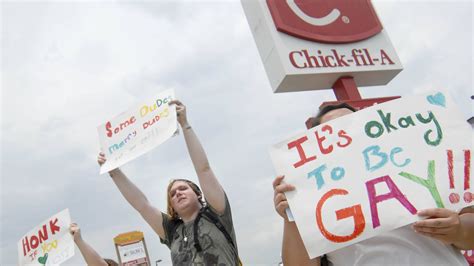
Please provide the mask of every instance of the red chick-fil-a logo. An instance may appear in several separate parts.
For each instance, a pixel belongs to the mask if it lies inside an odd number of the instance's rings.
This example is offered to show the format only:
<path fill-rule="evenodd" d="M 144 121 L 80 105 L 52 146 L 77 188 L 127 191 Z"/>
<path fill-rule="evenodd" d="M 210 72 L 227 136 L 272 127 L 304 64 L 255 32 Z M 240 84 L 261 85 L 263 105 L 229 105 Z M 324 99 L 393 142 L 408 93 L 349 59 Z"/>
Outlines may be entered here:
<path fill-rule="evenodd" d="M 360 41 L 371 37 L 382 31 L 382 26 L 370 1 L 371 0 L 351 0 L 353 1 L 342 0 L 267 0 L 268 6 L 277 30 L 296 37 L 312 41 L 328 43 L 348 43 Z"/>

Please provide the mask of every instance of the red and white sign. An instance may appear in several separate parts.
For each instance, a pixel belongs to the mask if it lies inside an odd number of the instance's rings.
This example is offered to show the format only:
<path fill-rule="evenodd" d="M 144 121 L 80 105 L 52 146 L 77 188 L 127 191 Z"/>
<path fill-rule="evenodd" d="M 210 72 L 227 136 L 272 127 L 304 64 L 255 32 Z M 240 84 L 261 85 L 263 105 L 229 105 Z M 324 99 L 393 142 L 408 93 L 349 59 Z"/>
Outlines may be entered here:
<path fill-rule="evenodd" d="M 270 82 L 274 92 L 286 92 L 325 89 L 330 88 L 338 78 L 345 76 L 352 76 L 358 86 L 366 86 L 385 85 L 403 69 L 398 57 L 369 0 L 241 0 L 249 24 Z"/>
<path fill-rule="evenodd" d="M 354 0 L 350 1 L 344 0 L 288 0 L 284 1 L 278 0 L 266 0 L 276 26 L 278 30 L 296 37 L 318 42 L 337 43 L 347 43 L 359 41 L 369 38 L 382 31 L 382 26 L 369 0 Z"/>
<path fill-rule="evenodd" d="M 139 241 L 139 242 L 121 246 L 117 246 L 120 257 L 121 265 L 125 266 L 132 265 L 142 265 L 143 263 L 147 263 L 147 255 L 145 249 L 144 243 L 143 241 Z"/>
<path fill-rule="evenodd" d="M 74 244 L 73 239 L 68 230 L 71 220 L 69 210 L 65 209 L 46 220 L 31 230 L 18 241 L 18 255 L 19 261 L 18 265 L 58 265 L 74 256 Z"/>

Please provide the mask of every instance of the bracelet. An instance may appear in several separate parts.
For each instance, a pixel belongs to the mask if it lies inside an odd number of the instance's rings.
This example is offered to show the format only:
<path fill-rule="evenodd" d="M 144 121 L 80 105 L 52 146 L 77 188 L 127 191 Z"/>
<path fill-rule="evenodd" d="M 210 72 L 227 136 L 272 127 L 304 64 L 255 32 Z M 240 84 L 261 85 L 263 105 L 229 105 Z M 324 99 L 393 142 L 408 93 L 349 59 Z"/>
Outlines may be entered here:
<path fill-rule="evenodd" d="M 185 127 L 184 130 L 192 129 L 193 128 L 189 125 Z"/>

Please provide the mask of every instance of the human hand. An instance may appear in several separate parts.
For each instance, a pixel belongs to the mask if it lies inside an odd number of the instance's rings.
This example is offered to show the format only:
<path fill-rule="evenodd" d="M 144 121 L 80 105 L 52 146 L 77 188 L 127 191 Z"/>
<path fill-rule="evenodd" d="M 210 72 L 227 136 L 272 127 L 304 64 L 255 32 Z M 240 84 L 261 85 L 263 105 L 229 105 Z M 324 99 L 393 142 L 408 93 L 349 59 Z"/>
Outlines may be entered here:
<path fill-rule="evenodd" d="M 427 209 L 419 211 L 418 214 L 420 216 L 427 216 L 428 218 L 424 220 L 415 222 L 412 227 L 416 232 L 422 235 L 430 237 L 441 241 L 446 244 L 453 244 L 463 238 L 463 230 L 459 215 L 458 213 L 448 209 L 440 208 L 434 208 L 432 209 Z"/>
<path fill-rule="evenodd" d="M 102 152 L 100 152 L 98 156 L 97 163 L 98 161 L 99 166 L 101 166 L 105 163 L 107 159 L 105 158 L 105 154 Z"/>
<path fill-rule="evenodd" d="M 102 166 L 107 160 L 104 153 L 102 152 L 100 152 L 97 158 L 98 158 L 97 161 L 100 167 L 101 166 Z M 115 173 L 121 170 L 118 168 L 116 168 L 109 171 L 110 176 L 111 175 L 115 172 Z"/>
<path fill-rule="evenodd" d="M 274 196 L 274 203 L 275 209 L 280 216 L 286 220 L 288 220 L 287 213 L 286 215 L 286 210 L 289 206 L 287 199 L 284 193 L 285 192 L 292 191 L 296 188 L 293 185 L 282 183 L 284 176 L 282 175 L 276 177 L 273 182 Z"/>
<path fill-rule="evenodd" d="M 170 105 L 174 104 L 176 105 L 177 117 L 177 119 L 179 123 L 183 129 L 187 126 L 188 126 L 187 116 L 186 111 L 186 107 L 181 101 L 177 100 L 173 100 L 169 103 Z"/>
<path fill-rule="evenodd" d="M 78 227 L 77 223 L 71 223 L 69 227 L 69 233 L 72 235 L 75 242 L 82 239 L 81 232 L 79 226 Z"/>

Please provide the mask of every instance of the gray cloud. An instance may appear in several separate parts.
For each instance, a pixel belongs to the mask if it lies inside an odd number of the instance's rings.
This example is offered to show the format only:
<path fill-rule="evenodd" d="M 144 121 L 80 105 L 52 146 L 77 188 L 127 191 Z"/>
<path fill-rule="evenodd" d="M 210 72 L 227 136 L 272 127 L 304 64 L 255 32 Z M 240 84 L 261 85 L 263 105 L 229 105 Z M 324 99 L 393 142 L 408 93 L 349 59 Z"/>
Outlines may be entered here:
<path fill-rule="evenodd" d="M 231 201 L 241 258 L 246 265 L 276 265 L 280 257 L 282 222 L 273 209 L 271 183 L 275 173 L 268 152 L 269 146 L 304 128 L 304 120 L 315 112 L 321 102 L 335 99 L 331 91 L 325 91 L 273 94 L 239 2 L 235 1 L 145 1 L 139 2 L 2 2 L 2 40 L 1 231 L 1 265 L 14 265 L 17 261 L 16 245 L 21 236 L 43 220 L 67 206 L 74 220 L 81 225 L 84 237 L 104 256 L 116 258 L 112 238 L 122 232 L 138 230 L 144 231 L 151 260 L 163 259 L 165 265 L 170 263 L 169 250 L 159 243 L 158 237 L 120 195 L 107 175 L 99 176 L 95 159 L 98 148 L 96 127 L 135 103 L 168 88 L 174 88 L 178 97 L 188 105 L 189 118 L 207 151 L 209 158 Z M 445 88 L 452 91 L 467 119 L 472 114 L 472 52 L 472 1 L 441 2 L 373 1 L 406 70 L 386 86 L 360 88 L 364 97 L 406 95 L 431 89 Z M 196 178 L 181 135 L 177 136 L 151 152 L 126 165 L 122 168 L 158 208 L 165 209 L 165 190 L 169 179 L 175 177 Z M 84 265 L 83 261 L 79 253 L 64 265 Z"/>

